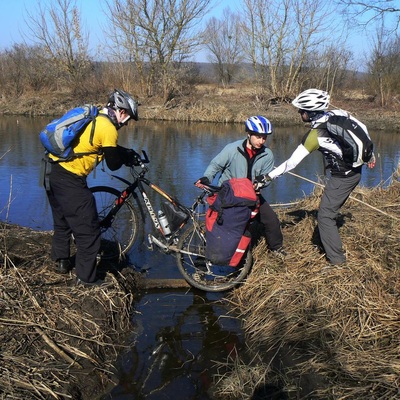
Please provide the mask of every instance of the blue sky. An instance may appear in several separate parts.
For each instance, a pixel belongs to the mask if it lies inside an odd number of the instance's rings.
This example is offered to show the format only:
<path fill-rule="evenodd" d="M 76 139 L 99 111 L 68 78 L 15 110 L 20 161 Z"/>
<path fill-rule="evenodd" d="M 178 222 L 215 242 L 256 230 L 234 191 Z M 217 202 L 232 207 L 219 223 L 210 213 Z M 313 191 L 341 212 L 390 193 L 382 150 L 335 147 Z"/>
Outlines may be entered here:
<path fill-rule="evenodd" d="M 29 33 L 25 21 L 28 21 L 27 11 L 36 16 L 37 0 L 0 0 L 1 5 L 0 20 L 1 33 L 0 36 L 0 50 L 9 49 L 16 43 L 23 43 L 25 34 Z M 101 0 L 77 0 L 76 3 L 81 10 L 82 14 L 82 20 L 91 36 L 90 40 L 96 43 L 104 37 L 102 30 L 107 20 L 104 11 L 106 8 L 105 2 Z M 210 14 L 210 16 L 220 17 L 224 8 L 230 6 L 233 11 L 232 0 L 213 0 L 213 9 Z M 52 1 L 50 0 L 41 0 L 42 3 Z"/>
<path fill-rule="evenodd" d="M 0 23 L 1 28 L 0 41 L 0 51 L 6 49 L 11 48 L 14 43 L 23 43 L 24 34 L 30 33 L 26 27 L 27 11 L 37 16 L 37 0 L 0 0 L 1 4 Z M 103 12 L 106 9 L 105 0 L 75 0 L 82 13 L 82 21 L 90 35 L 90 39 L 93 44 L 92 49 L 94 52 L 99 41 L 104 40 L 103 29 L 107 19 Z M 348 41 L 351 46 L 356 58 L 362 59 L 369 42 L 364 34 L 353 32 Z M 235 4 L 232 0 L 212 0 L 213 8 L 209 16 L 221 17 L 224 9 L 230 7 L 232 11 L 237 11 Z M 199 52 L 195 59 L 197 61 L 207 61 L 204 52 Z M 39 0 L 43 3 L 50 2 L 56 0 Z M 337 17 L 341 18 L 339 12 Z"/>

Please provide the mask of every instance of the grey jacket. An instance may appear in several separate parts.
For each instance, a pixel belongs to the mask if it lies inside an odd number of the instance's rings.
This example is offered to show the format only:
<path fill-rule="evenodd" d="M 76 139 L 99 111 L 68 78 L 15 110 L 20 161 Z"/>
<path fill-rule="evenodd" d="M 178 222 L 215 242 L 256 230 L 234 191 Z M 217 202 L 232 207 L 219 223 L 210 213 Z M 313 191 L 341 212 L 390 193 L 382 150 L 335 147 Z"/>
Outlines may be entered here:
<path fill-rule="evenodd" d="M 233 142 L 225 146 L 220 153 L 213 158 L 203 175 L 207 177 L 211 183 L 218 173 L 222 173 L 221 174 L 218 180 L 218 185 L 231 178 L 242 178 L 246 177 L 253 181 L 255 176 L 267 174 L 274 168 L 274 157 L 272 151 L 266 147 L 261 148 L 254 158 L 250 159 L 245 148 L 247 139 Z"/>

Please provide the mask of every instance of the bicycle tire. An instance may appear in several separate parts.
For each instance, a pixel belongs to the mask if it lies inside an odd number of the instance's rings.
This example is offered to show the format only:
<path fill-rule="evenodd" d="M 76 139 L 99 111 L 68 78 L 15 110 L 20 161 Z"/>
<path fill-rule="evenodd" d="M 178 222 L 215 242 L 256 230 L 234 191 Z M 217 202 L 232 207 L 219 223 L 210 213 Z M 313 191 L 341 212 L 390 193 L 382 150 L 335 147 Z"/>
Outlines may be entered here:
<path fill-rule="evenodd" d="M 104 259 L 120 258 L 126 255 L 133 246 L 137 239 L 140 226 L 139 217 L 137 212 L 131 202 L 127 200 L 115 216 L 110 226 L 107 227 L 101 226 L 101 257 Z M 120 197 L 121 192 L 114 188 L 105 186 L 97 186 L 90 189 L 95 198 L 98 215 L 101 224 L 104 218 L 115 203 L 115 200 Z"/>
<path fill-rule="evenodd" d="M 240 263 L 237 267 L 214 265 L 205 259 L 205 224 L 201 223 L 196 226 L 192 226 L 183 233 L 177 245 L 180 250 L 193 253 L 194 254 L 177 253 L 177 264 L 180 272 L 187 282 L 194 287 L 201 290 L 209 292 L 220 292 L 229 290 L 235 287 L 243 281 L 250 271 L 252 264 L 252 254 L 250 246 L 246 251 Z"/>

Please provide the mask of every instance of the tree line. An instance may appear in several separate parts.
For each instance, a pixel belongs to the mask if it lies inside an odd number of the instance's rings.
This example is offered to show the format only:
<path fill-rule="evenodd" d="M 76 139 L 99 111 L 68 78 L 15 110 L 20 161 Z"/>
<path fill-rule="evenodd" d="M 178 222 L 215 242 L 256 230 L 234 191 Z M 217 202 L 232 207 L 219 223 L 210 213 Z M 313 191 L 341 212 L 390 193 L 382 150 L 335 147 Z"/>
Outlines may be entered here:
<path fill-rule="evenodd" d="M 224 86 L 242 83 L 253 86 L 257 98 L 284 101 L 307 87 L 317 87 L 331 92 L 349 89 L 357 89 L 369 94 L 383 107 L 399 102 L 400 37 L 398 33 L 400 10 L 394 0 L 357 1 L 353 0 L 241 0 L 235 3 L 236 11 L 226 7 L 221 18 L 207 18 L 216 0 L 99 0 L 99 9 L 103 9 L 108 18 L 100 53 L 94 55 L 89 46 L 89 32 L 85 31 L 82 16 L 75 0 L 38 0 L 35 12 L 26 15 L 27 35 L 34 44 L 16 43 L 0 53 L 0 93 L 2 98 L 44 92 L 63 91 L 78 95 L 95 95 L 115 86 L 123 87 L 141 98 L 157 97 L 165 104 L 192 92 L 196 84 L 214 82 Z M 360 65 L 354 65 L 354 54 L 348 43 L 355 28 L 362 29 L 363 25 L 369 27 L 370 50 L 362 62 L 362 78 L 354 72 L 360 69 Z M 213 68 L 212 76 L 201 76 L 192 58 L 201 48 L 207 55 L 207 60 Z"/>

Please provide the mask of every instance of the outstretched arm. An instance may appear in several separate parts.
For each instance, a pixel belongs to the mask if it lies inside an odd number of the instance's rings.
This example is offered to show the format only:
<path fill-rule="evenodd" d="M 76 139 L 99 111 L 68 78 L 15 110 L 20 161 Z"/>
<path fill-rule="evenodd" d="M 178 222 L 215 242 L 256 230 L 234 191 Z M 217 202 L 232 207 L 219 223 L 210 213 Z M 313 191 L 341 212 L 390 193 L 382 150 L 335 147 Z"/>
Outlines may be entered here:
<path fill-rule="evenodd" d="M 310 153 L 303 144 L 300 144 L 292 154 L 289 159 L 284 162 L 268 174 L 271 179 L 274 179 L 281 176 L 287 172 L 295 168 L 304 158 L 310 154 Z"/>

